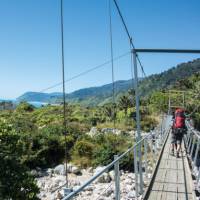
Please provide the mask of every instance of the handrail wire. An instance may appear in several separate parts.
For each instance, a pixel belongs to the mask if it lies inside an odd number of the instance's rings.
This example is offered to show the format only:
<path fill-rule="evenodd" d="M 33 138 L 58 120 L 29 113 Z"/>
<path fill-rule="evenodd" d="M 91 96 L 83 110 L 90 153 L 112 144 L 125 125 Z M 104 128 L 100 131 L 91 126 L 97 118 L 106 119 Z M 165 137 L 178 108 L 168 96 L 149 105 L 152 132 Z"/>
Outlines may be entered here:
<path fill-rule="evenodd" d="M 145 192 L 143 196 L 143 198 L 144 200 L 148 200 L 148 199 L 150 192 L 151 187 L 152 189 L 153 182 L 155 178 L 156 173 L 158 169 L 161 159 L 162 153 L 163 155 L 165 144 L 166 146 L 167 139 L 168 139 L 171 127 L 167 127 L 169 128 L 164 131 L 166 131 L 166 135 L 164 139 L 163 146 L 159 154 L 159 158 L 156 163 L 155 165 L 154 172 L 153 170 L 151 180 L 148 186 L 148 188 Z"/>
<path fill-rule="evenodd" d="M 92 177 L 85 183 L 76 190 L 71 193 L 67 196 L 62 199 L 65 200 L 69 199 L 77 194 L 90 184 L 98 177 L 102 175 L 102 174 L 106 172 L 116 163 L 120 160 L 126 155 L 132 151 L 133 151 L 134 148 L 146 139 L 150 137 L 151 135 L 152 137 L 152 132 L 149 133 L 149 134 L 144 137 L 136 143 L 126 151 L 120 155 L 117 159 L 114 160 L 109 164 L 101 171 L 96 174 Z"/>
<path fill-rule="evenodd" d="M 188 134 L 184 135 L 184 141 L 186 149 L 186 155 L 188 158 L 191 165 L 190 168 L 191 166 L 193 177 L 195 177 L 197 183 L 195 184 L 199 185 L 199 181 L 200 173 L 199 164 L 197 164 L 197 159 L 199 154 L 200 136 L 200 132 L 194 129 L 193 125 L 192 127 L 188 120 L 186 120 L 187 133 Z M 197 187 L 193 192 L 195 191 L 195 192 L 199 190 Z M 184 169 L 184 176 L 185 174 L 186 173 Z M 194 148 L 195 144 L 197 146 Z M 194 192 L 193 194 L 195 196 L 196 196 Z M 185 188 L 187 189 L 186 185 Z M 186 198 L 188 199 L 187 195 Z M 184 178 L 185 180 L 185 177 Z"/>

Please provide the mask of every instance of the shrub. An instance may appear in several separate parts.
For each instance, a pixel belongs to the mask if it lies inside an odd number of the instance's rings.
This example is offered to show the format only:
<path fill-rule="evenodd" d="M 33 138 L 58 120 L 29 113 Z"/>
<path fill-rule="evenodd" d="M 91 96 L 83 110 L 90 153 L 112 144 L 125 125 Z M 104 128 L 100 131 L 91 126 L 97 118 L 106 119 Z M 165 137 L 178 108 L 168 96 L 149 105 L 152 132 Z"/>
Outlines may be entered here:
<path fill-rule="evenodd" d="M 12 123 L 12 127 L 17 133 L 22 134 L 29 133 L 36 130 L 37 128 L 34 122 L 31 118 L 29 114 L 25 113 L 23 115 L 21 114 L 17 114 L 15 113 L 10 119 L 10 123 Z"/>
<path fill-rule="evenodd" d="M 21 141 L 20 136 L 18 135 L 13 131 L 7 131 L 7 133 L 2 132 L 2 129 L 0 129 L 0 161 L 1 159 L 0 166 L 0 199 L 12 199 L 19 200 L 23 199 L 30 200 L 38 200 L 37 195 L 39 191 L 39 190 L 35 182 L 34 177 L 29 174 L 29 170 L 21 161 L 23 151 L 23 147 L 24 146 L 20 145 Z"/>
<path fill-rule="evenodd" d="M 17 106 L 16 111 L 20 113 L 25 112 L 30 112 L 34 111 L 35 107 L 32 105 L 26 102 L 22 102 Z"/>
<path fill-rule="evenodd" d="M 75 143 L 72 154 L 73 162 L 77 164 L 81 167 L 87 167 L 91 165 L 91 161 L 93 154 L 94 148 L 95 150 L 95 145 L 90 141 L 85 138 L 80 140 L 79 140 Z"/>
<path fill-rule="evenodd" d="M 98 145 L 96 145 L 93 156 L 93 164 L 94 166 L 101 165 L 106 165 L 113 161 L 114 157 L 114 155 L 119 155 L 126 151 L 132 144 L 132 143 L 129 137 L 119 135 L 119 136 L 111 134 L 107 134 L 105 135 L 101 135 L 96 138 L 96 141 Z M 128 164 L 128 163 L 123 166 L 124 168 L 129 165 Z M 133 162 L 132 160 L 131 162 Z"/>
<path fill-rule="evenodd" d="M 154 129 L 154 128 L 157 124 L 156 120 L 150 117 L 144 117 L 141 122 L 141 129 L 147 132 L 148 132 L 153 129 Z"/>
<path fill-rule="evenodd" d="M 63 161 L 65 156 L 65 137 L 63 136 L 56 135 L 56 133 L 54 133 L 54 135 L 48 133 L 44 134 L 40 133 L 38 134 L 34 134 L 31 138 L 31 148 L 23 160 L 24 163 L 31 168 L 38 167 L 46 168 L 47 167 L 53 167 Z M 69 153 L 74 143 L 74 138 L 71 136 L 66 136 L 66 142 L 67 156 L 69 160 L 70 158 L 70 153 Z"/>

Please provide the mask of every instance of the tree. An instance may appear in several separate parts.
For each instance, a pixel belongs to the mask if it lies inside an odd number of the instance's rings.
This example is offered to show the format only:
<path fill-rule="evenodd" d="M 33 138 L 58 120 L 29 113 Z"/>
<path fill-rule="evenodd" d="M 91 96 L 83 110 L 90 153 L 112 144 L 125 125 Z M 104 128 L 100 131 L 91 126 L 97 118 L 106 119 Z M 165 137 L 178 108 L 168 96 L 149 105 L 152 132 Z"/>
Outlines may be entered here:
<path fill-rule="evenodd" d="M 39 191 L 39 189 L 36 184 L 33 176 L 29 173 L 29 169 L 23 164 L 21 163 L 20 159 L 20 155 L 23 151 L 19 136 L 11 131 L 7 131 L 7 133 L 5 133 L 1 130 L 5 130 L 6 127 L 1 126 L 0 135 L 0 161 L 1 159 L 0 166 L 0 199 L 9 200 L 9 199 L 22 200 L 20 199 L 29 200 L 38 200 L 37 194 Z"/>
<path fill-rule="evenodd" d="M 22 102 L 17 106 L 16 111 L 19 112 L 30 112 L 34 111 L 35 107 L 32 105 L 26 102 Z"/>
<path fill-rule="evenodd" d="M 36 196 L 39 191 L 39 190 L 36 184 L 33 176 L 29 174 L 28 169 L 17 160 L 16 157 L 12 156 L 5 156 L 4 158 L 0 155 L 1 160 L 0 167 L 0 199 L 8 200 L 9 199 L 22 200 L 20 199 L 29 200 L 38 200 L 37 196 Z"/>
<path fill-rule="evenodd" d="M 152 104 L 157 111 L 159 111 L 166 112 L 168 107 L 168 96 L 164 93 L 158 91 L 154 91 L 156 92 L 153 92 L 151 96 L 149 98 L 150 104 Z"/>
<path fill-rule="evenodd" d="M 131 105 L 131 101 L 130 98 L 126 95 L 124 95 L 120 97 L 118 103 L 120 109 L 123 110 L 124 110 L 125 116 L 127 116 L 127 112 L 129 107 L 131 107 L 132 103 Z"/>
<path fill-rule="evenodd" d="M 105 104 L 103 107 L 103 112 L 110 120 L 114 120 L 116 117 L 116 105 L 112 103 L 107 103 L 109 104 Z"/>
<path fill-rule="evenodd" d="M 135 95 L 135 90 L 133 89 L 129 89 L 128 91 L 128 95 L 133 97 L 134 99 Z"/>

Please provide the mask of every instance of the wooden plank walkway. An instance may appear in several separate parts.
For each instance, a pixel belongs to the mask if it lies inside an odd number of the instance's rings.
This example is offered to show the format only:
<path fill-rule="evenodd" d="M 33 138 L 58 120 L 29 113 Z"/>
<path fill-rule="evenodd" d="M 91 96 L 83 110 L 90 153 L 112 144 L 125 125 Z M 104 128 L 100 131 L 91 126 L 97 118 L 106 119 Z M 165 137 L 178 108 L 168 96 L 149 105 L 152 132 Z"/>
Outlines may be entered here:
<path fill-rule="evenodd" d="M 150 190 L 148 199 L 151 200 L 193 200 L 194 196 L 192 190 L 192 180 L 191 173 L 189 168 L 184 146 L 184 144 L 182 144 L 182 152 L 180 158 L 176 158 L 175 156 L 171 156 L 170 153 L 170 134 L 166 142 L 161 160 L 157 171 L 155 177 L 152 187 Z"/>

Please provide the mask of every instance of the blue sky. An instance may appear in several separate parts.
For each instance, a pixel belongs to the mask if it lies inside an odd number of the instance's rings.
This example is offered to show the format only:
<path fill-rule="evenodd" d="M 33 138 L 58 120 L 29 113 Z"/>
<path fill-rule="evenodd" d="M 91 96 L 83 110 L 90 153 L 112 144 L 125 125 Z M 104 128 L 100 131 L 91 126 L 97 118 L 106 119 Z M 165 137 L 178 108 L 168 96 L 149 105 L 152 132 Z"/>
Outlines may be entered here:
<path fill-rule="evenodd" d="M 0 25 L 1 29 L 0 34 L 0 78 L 1 82 L 0 87 L 0 98 L 15 98 L 27 91 L 40 91 L 61 81 L 60 21 L 60 0 L 0 0 Z M 200 0 L 118 0 L 118 2 L 130 32 L 133 37 L 134 44 L 138 48 L 189 48 L 200 49 Z M 109 27 L 108 8 L 108 0 L 64 0 L 64 13 L 66 76 L 67 79 L 79 73 L 102 63 L 110 59 Z M 140 57 L 147 74 L 159 73 L 179 63 L 184 62 L 200 57 L 196 55 L 148 55 L 141 54 Z M 97 86 L 111 82 L 111 65 L 106 66 L 86 75 L 67 83 L 66 88 L 68 92 L 84 87 Z M 114 5 L 112 3 L 113 34 L 114 56 L 118 56 L 130 50 L 128 40 Z M 114 63 L 116 80 L 123 79 L 130 79 L 130 57 L 128 56 Z M 46 92 L 61 91 L 61 87 L 58 87 Z"/>

